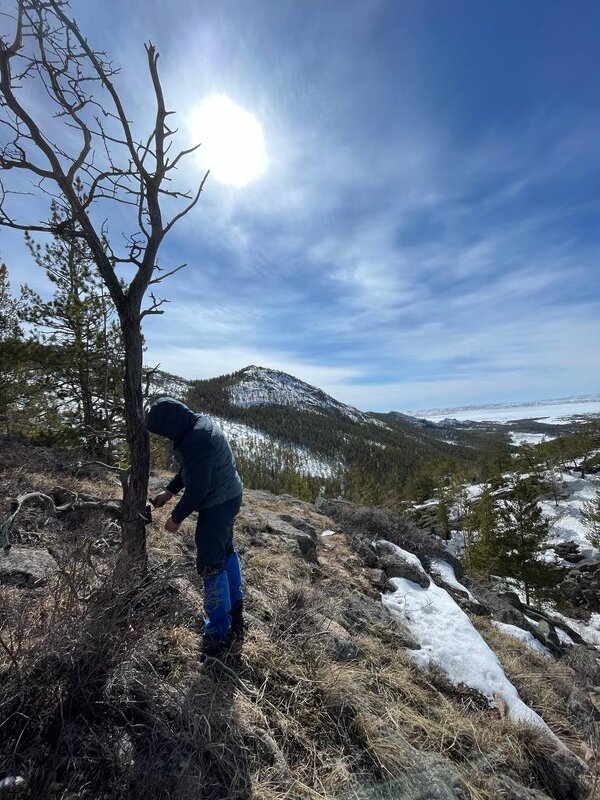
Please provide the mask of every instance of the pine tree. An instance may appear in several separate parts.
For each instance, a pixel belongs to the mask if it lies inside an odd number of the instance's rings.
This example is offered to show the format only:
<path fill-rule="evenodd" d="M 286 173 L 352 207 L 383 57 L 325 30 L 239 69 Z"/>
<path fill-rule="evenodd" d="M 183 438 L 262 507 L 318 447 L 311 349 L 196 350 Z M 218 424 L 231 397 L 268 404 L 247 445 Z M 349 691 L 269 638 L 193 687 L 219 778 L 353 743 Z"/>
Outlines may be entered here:
<path fill-rule="evenodd" d="M 37 341 L 45 346 L 47 358 L 52 361 L 54 378 L 52 391 L 62 403 L 63 417 L 77 437 L 84 436 L 94 452 L 112 460 L 112 451 L 123 395 L 123 347 L 113 305 L 101 280 L 97 277 L 92 256 L 84 241 L 76 238 L 65 239 L 56 234 L 50 243 L 41 246 L 25 233 L 26 243 L 37 265 L 44 270 L 54 288 L 52 299 L 45 302 L 38 294 L 30 293 L 26 307 L 26 319 L 35 326 Z M 63 215 L 58 206 L 52 204 L 52 224 L 59 228 Z"/>
<path fill-rule="evenodd" d="M 43 378 L 36 369 L 39 353 L 33 344 L 25 339 L 23 328 L 24 302 L 29 290 L 23 286 L 18 297 L 14 297 L 11 293 L 8 269 L 5 264 L 0 263 L 0 418 L 5 432 L 9 434 L 18 430 L 25 420 L 31 421 L 37 415 L 31 406 L 43 393 Z"/>
<path fill-rule="evenodd" d="M 544 550 L 543 545 L 548 533 L 549 525 L 547 520 L 543 517 L 532 484 L 520 478 L 515 485 L 512 498 L 502 502 L 499 509 L 498 564 L 498 574 L 518 581 L 523 585 L 526 603 L 529 604 L 532 592 L 536 594 L 548 586 L 551 579 L 551 568 L 541 557 Z"/>
<path fill-rule="evenodd" d="M 584 503 L 581 515 L 583 519 L 591 529 L 591 541 L 594 547 L 600 548 L 600 489 L 598 489 L 594 498 Z"/>
<path fill-rule="evenodd" d="M 484 577 L 488 579 L 497 571 L 499 551 L 498 530 L 498 508 L 496 499 L 493 495 L 490 488 L 486 486 L 476 503 L 470 504 L 469 512 L 466 516 L 468 533 L 467 542 L 465 550 L 465 562 L 470 572 L 478 577 Z"/>

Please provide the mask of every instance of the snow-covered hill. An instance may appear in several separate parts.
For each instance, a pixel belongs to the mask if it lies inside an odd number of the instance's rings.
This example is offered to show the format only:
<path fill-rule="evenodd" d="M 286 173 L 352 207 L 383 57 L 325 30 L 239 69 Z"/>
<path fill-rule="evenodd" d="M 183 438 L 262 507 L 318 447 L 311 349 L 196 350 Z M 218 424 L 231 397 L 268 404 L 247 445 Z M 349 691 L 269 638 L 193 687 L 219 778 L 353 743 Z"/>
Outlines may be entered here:
<path fill-rule="evenodd" d="M 368 414 L 338 401 L 319 389 L 286 373 L 263 367 L 251 365 L 235 374 L 233 382 L 229 390 L 231 401 L 234 405 L 245 408 L 263 405 L 280 405 L 343 416 L 355 422 L 383 425 L 380 421 Z"/>

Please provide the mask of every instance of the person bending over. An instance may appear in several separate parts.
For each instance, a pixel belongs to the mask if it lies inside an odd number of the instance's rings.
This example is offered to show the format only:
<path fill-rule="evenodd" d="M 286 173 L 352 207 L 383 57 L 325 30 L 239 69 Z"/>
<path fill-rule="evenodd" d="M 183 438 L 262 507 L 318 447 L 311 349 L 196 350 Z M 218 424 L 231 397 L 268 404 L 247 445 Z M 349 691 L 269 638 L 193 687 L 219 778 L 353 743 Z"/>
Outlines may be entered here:
<path fill-rule="evenodd" d="M 233 545 L 234 520 L 241 507 L 243 487 L 229 443 L 218 425 L 205 415 L 194 413 L 180 401 L 167 397 L 154 402 L 147 415 L 147 427 L 150 432 L 166 437 L 173 442 L 173 454 L 181 469 L 154 501 L 155 507 L 162 507 L 183 489 L 183 495 L 172 511 L 165 524 L 165 530 L 176 533 L 183 520 L 197 510 L 198 516 L 195 538 L 197 552 L 196 561 L 198 573 L 203 577 L 205 599 L 204 653 L 215 653 L 226 644 L 232 635 L 241 635 L 243 631 L 243 598 L 240 562 Z"/>

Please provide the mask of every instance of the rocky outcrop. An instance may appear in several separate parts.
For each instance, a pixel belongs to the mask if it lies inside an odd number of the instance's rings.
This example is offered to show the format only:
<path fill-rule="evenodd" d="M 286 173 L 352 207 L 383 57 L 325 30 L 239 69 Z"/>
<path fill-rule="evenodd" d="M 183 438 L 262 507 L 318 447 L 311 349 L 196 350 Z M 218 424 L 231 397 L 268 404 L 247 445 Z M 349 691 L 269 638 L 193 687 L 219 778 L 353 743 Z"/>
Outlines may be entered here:
<path fill-rule="evenodd" d="M 287 546 L 297 550 L 306 560 L 313 564 L 317 564 L 317 543 L 318 539 L 316 529 L 309 524 L 290 515 L 280 515 L 267 509 L 261 509 L 260 514 L 251 525 L 246 524 L 246 530 L 255 542 L 265 538 L 265 535 L 277 536 L 281 542 Z M 297 526 L 299 521 L 302 527 Z"/>
<path fill-rule="evenodd" d="M 568 541 L 566 542 L 561 542 L 552 546 L 552 548 L 556 554 L 558 556 L 568 562 L 574 564 L 584 559 L 584 555 L 580 553 L 579 544 L 573 541 Z"/>
<path fill-rule="evenodd" d="M 384 552 L 379 556 L 378 563 L 379 568 L 384 571 L 388 578 L 403 578 L 415 583 L 423 588 L 427 588 L 430 584 L 430 579 L 422 568 L 397 554 Z"/>
<path fill-rule="evenodd" d="M 355 591 L 344 602 L 337 605 L 335 611 L 335 619 L 341 623 L 350 633 L 355 635 L 368 634 L 376 635 L 384 641 L 393 642 L 398 646 L 414 649 L 421 649 L 419 644 L 410 630 L 397 616 L 391 614 L 383 604 Z"/>
<path fill-rule="evenodd" d="M 8 584 L 32 588 L 43 586 L 58 570 L 58 565 L 55 559 L 46 549 L 29 547 L 13 546 L 7 555 L 0 555 L 0 584 Z"/>
<path fill-rule="evenodd" d="M 427 571 L 430 560 L 437 558 L 445 560 L 454 568 L 456 577 L 460 580 L 465 572 L 461 562 L 446 550 L 441 539 L 418 527 L 409 520 L 394 512 L 386 509 L 359 506 L 340 500 L 327 500 L 320 498 L 317 502 L 317 509 L 335 520 L 350 536 L 350 542 L 357 553 L 365 553 L 364 547 L 373 540 L 384 539 L 416 555 Z"/>
<path fill-rule="evenodd" d="M 600 612 L 600 555 L 595 557 L 581 558 L 567 573 L 565 578 L 559 585 L 558 589 L 572 606 L 585 608 L 592 613 Z"/>

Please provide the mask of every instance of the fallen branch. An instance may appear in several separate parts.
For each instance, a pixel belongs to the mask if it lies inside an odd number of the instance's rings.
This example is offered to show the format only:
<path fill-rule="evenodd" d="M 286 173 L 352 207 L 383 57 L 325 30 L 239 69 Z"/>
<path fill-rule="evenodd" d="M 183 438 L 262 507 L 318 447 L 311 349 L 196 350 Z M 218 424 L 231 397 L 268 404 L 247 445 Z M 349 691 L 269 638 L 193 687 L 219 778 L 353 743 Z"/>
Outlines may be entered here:
<path fill-rule="evenodd" d="M 11 546 L 10 535 L 17 517 L 24 506 L 35 501 L 41 501 L 51 516 L 56 516 L 77 510 L 101 509 L 119 516 L 121 512 L 121 501 L 112 499 L 104 499 L 85 494 L 79 494 L 58 486 L 53 490 L 51 495 L 40 492 L 27 492 L 11 500 L 9 515 L 0 524 L 0 546 L 8 556 Z"/>

